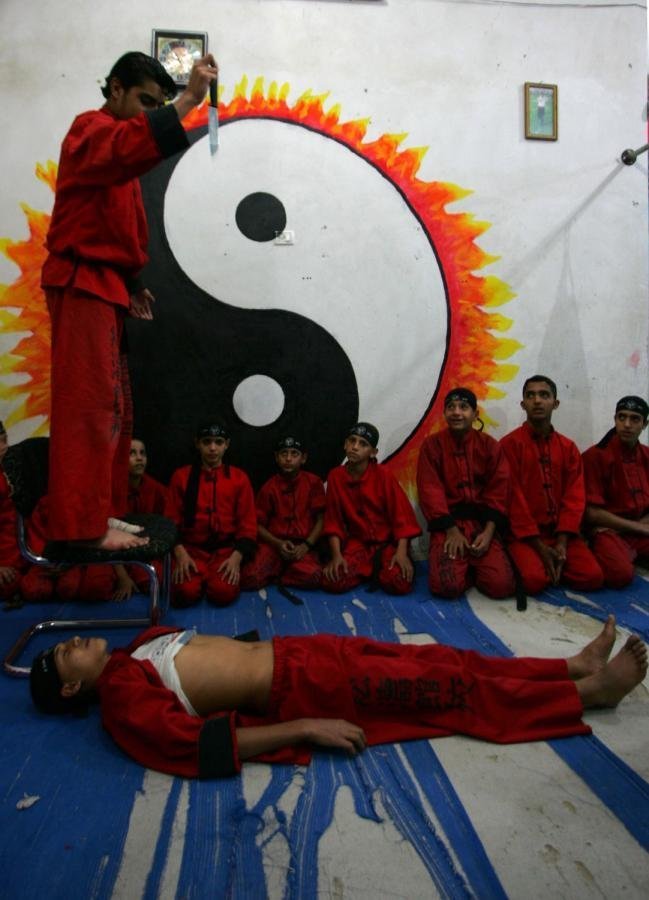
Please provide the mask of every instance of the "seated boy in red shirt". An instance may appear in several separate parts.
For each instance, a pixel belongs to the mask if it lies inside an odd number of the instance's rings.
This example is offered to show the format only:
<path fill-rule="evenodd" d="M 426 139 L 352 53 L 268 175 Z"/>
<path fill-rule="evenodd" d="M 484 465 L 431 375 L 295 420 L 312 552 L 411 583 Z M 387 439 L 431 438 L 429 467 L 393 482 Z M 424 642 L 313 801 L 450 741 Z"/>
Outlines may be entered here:
<path fill-rule="evenodd" d="M 253 557 L 256 549 L 257 521 L 253 490 L 247 475 L 240 469 L 222 461 L 230 444 L 229 431 L 221 422 L 209 421 L 199 427 L 194 441 L 201 460 L 176 470 L 169 485 L 166 515 L 176 523 L 181 539 L 174 549 L 175 562 L 173 574 L 172 604 L 179 607 L 191 606 L 198 603 L 203 593 L 214 605 L 229 605 L 240 595 L 241 564 Z"/>
<path fill-rule="evenodd" d="M 164 515 L 167 496 L 167 488 L 147 473 L 146 469 L 148 462 L 146 447 L 143 441 L 132 437 L 129 458 L 127 513 L 132 514 L 140 513 L 149 514 Z"/>
<path fill-rule="evenodd" d="M 323 533 L 328 537 L 332 558 L 324 569 L 323 590 L 333 593 L 342 593 L 367 580 L 388 593 L 405 594 L 412 590 L 414 571 L 409 554 L 409 540 L 421 533 L 410 502 L 397 480 L 387 468 L 376 461 L 379 432 L 371 423 L 359 422 L 350 429 L 344 445 L 347 462 L 331 471 L 328 477 Z"/>
<path fill-rule="evenodd" d="M 533 375 L 524 382 L 521 406 L 528 420 L 501 440 L 512 473 L 512 495 L 510 511 L 510 522 L 513 539 L 507 548 L 519 571 L 525 590 L 531 594 L 539 593 L 551 585 L 565 584 L 575 590 L 591 591 L 603 587 L 602 570 L 579 533 L 585 509 L 585 491 L 580 452 L 573 441 L 558 433 L 551 424 L 553 411 L 559 407 L 556 384 L 545 375 Z"/>
<path fill-rule="evenodd" d="M 421 448 L 418 462 L 417 481 L 420 506 L 429 526 L 431 534 L 429 552 L 429 586 L 432 593 L 443 598 L 452 599 L 459 597 L 474 580 L 479 590 L 491 598 L 502 598 L 513 595 L 515 589 L 513 571 L 498 533 L 505 528 L 509 486 L 509 469 L 504 454 L 495 439 L 473 428 L 475 420 L 479 422 L 476 395 L 468 389 L 460 387 L 450 391 L 444 400 L 444 416 L 448 427 L 426 439 Z"/>
<path fill-rule="evenodd" d="M 8 607 L 20 605 L 19 590 L 21 582 L 21 575 L 25 568 L 25 562 L 20 554 L 17 539 L 16 511 L 11 496 L 12 490 L 2 469 L 2 461 L 8 447 L 7 433 L 4 425 L 0 420 L 0 600 L 5 601 Z"/>
<path fill-rule="evenodd" d="M 256 497 L 259 545 L 254 559 L 247 567 L 242 586 L 246 589 L 256 589 L 274 580 L 285 585 L 306 588 L 319 588 L 322 580 L 322 564 L 314 549 L 322 533 L 325 498 L 324 485 L 318 476 L 303 469 L 308 457 L 300 438 L 286 436 L 276 444 L 275 458 L 279 471 L 262 486 Z"/>
<path fill-rule="evenodd" d="M 127 514 L 149 514 L 164 515 L 168 488 L 146 473 L 148 458 L 144 441 L 132 437 L 128 465 Z M 138 566 L 125 567 L 120 565 L 115 567 L 115 586 L 114 599 L 120 601 L 129 599 L 135 591 L 148 591 L 149 578 L 146 572 Z M 154 564 L 160 579 L 162 567 L 159 562 L 155 560 Z"/>
<path fill-rule="evenodd" d="M 649 416 L 649 404 L 638 396 L 626 396 L 617 402 L 613 427 L 599 443 L 586 451 L 583 456 L 586 491 L 586 507 L 585 522 L 590 528 L 592 550 L 603 572 L 607 587 L 619 589 L 630 583 L 634 574 L 634 562 L 649 563 L 649 449 L 640 443 L 640 437 L 647 424 Z"/>

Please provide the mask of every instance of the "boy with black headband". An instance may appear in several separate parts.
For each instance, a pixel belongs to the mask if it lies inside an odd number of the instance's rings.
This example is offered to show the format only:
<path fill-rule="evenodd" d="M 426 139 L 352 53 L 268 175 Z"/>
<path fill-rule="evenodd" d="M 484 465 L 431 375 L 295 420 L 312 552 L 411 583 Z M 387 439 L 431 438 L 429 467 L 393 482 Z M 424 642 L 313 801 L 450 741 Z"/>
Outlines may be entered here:
<path fill-rule="evenodd" d="M 204 593 L 210 603 L 227 606 L 236 599 L 240 592 L 241 565 L 254 555 L 256 548 L 257 524 L 253 490 L 247 475 L 240 469 L 222 461 L 230 444 L 229 431 L 223 423 L 211 420 L 199 426 L 194 442 L 201 460 L 176 470 L 170 482 L 165 513 L 179 527 L 180 539 L 174 550 L 174 562 L 172 604 L 181 607 L 196 605 Z"/>
<path fill-rule="evenodd" d="M 504 454 L 493 438 L 474 428 L 474 422 L 479 421 L 476 395 L 467 388 L 460 387 L 449 391 L 444 402 L 444 412 L 447 428 L 425 439 L 420 450 L 417 473 L 417 484 L 421 509 L 429 524 L 430 537 L 429 560 L 429 588 L 434 595 L 449 599 L 458 598 L 473 583 L 487 596 L 501 598 L 514 595 L 513 572 L 499 534 L 506 525 L 509 472 Z"/>
<path fill-rule="evenodd" d="M 499 743 L 541 740 L 591 732 L 581 720 L 585 708 L 617 705 L 647 674 L 647 650 L 638 636 L 630 636 L 618 654 L 609 662 L 615 638 L 615 619 L 611 615 L 599 636 L 570 659 L 496 658 L 437 644 L 419 645 L 378 642 L 367 638 L 318 635 L 245 642 L 166 627 L 148 628 L 127 647 L 108 653 L 104 638 L 72 638 L 38 655 L 32 666 L 30 683 L 33 700 L 43 712 L 84 711 L 93 695 L 99 699 L 103 725 L 122 749 L 140 764 L 172 775 L 207 778 L 229 776 L 239 772 L 244 760 L 307 765 L 314 746 L 339 749 L 354 755 L 371 745 L 461 733 Z"/>
<path fill-rule="evenodd" d="M 585 508 L 585 487 L 580 453 L 573 441 L 555 431 L 551 423 L 553 411 L 559 407 L 556 384 L 545 375 L 533 375 L 524 382 L 521 406 L 528 420 L 501 440 L 512 474 L 512 493 L 510 510 L 511 540 L 507 548 L 519 571 L 525 590 L 531 594 L 538 594 L 549 586 L 564 583 L 573 589 L 587 591 L 599 589 L 604 584 L 601 568 L 586 544 L 579 535 Z"/>
<path fill-rule="evenodd" d="M 342 593 L 369 579 L 371 588 L 381 587 L 386 593 L 405 594 L 412 590 L 414 570 L 409 554 L 409 541 L 421 532 L 409 500 L 397 480 L 387 468 L 376 461 L 379 433 L 371 423 L 359 422 L 350 429 L 344 444 L 347 463 L 330 471 L 327 482 L 326 506 L 323 533 L 328 537 L 332 558 L 324 569 L 323 589 L 332 593 Z"/>
<path fill-rule="evenodd" d="M 625 396 L 616 403 L 614 426 L 599 443 L 586 451 L 583 456 L 586 491 L 586 509 L 585 522 L 590 531 L 591 548 L 602 569 L 606 586 L 619 589 L 630 583 L 634 574 L 634 562 L 649 563 L 649 449 L 640 443 L 640 437 L 647 425 L 649 414 L 649 403 L 637 396 Z"/>
<path fill-rule="evenodd" d="M 322 565 L 314 549 L 321 536 L 325 503 L 324 485 L 318 476 L 303 469 L 308 457 L 303 441 L 295 436 L 286 436 L 278 441 L 275 450 L 275 459 L 279 472 L 271 477 L 260 489 L 256 498 L 259 546 L 253 561 L 247 566 L 243 585 L 244 589 L 256 589 L 274 581 L 290 586 L 306 588 L 318 588 L 322 580 Z"/>

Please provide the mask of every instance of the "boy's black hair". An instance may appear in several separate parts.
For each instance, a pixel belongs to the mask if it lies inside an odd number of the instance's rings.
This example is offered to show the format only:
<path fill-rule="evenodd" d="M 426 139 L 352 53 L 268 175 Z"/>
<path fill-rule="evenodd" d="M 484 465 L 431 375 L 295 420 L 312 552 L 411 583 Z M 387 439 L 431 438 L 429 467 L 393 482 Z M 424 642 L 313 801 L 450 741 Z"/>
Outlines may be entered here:
<path fill-rule="evenodd" d="M 89 704 L 96 696 L 93 691 L 78 693 L 66 698 L 61 694 L 62 682 L 56 664 L 54 652 L 55 648 L 51 647 L 38 654 L 33 662 L 30 673 L 30 689 L 33 702 L 41 712 L 53 714 L 73 713 L 82 716 L 87 714 Z"/>
<path fill-rule="evenodd" d="M 171 100 L 176 96 L 177 88 L 173 80 L 158 60 L 141 52 L 133 51 L 126 53 L 116 61 L 106 79 L 106 83 L 100 90 L 106 99 L 110 99 L 110 82 L 113 77 L 117 78 L 122 86 L 126 90 L 136 86 L 142 86 L 145 81 L 152 80 L 160 86 L 166 99 Z"/>
<path fill-rule="evenodd" d="M 523 384 L 522 395 L 524 398 L 528 384 L 535 382 L 544 382 L 548 384 L 555 399 L 557 398 L 557 388 L 556 384 L 552 379 L 545 375 L 537 374 L 527 378 Z"/>

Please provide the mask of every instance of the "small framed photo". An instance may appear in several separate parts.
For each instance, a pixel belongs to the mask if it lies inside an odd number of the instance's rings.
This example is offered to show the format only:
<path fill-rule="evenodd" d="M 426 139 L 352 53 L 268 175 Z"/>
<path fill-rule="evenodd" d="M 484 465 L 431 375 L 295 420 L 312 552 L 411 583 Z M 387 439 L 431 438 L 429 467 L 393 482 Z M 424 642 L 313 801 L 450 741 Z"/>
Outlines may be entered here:
<path fill-rule="evenodd" d="M 557 141 L 558 136 L 558 85 L 527 82 L 524 86 L 525 108 L 525 139 Z"/>
<path fill-rule="evenodd" d="M 160 30 L 154 29 L 152 33 L 152 48 L 151 55 L 159 61 L 173 79 L 177 87 L 182 88 L 188 83 L 189 77 L 194 60 L 203 56 L 207 53 L 208 36 L 206 32 L 191 32 Z"/>

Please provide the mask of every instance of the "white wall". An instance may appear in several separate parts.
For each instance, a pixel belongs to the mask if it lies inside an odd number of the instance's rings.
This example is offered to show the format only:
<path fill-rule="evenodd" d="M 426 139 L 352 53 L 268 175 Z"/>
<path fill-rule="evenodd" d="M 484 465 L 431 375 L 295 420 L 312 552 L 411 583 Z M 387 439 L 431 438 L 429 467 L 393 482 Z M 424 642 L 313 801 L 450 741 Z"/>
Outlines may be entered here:
<path fill-rule="evenodd" d="M 453 207 L 492 224 L 477 243 L 499 259 L 482 271 L 506 281 L 518 297 L 497 311 L 514 320 L 508 335 L 524 346 L 509 362 L 521 367 L 514 380 L 497 385 L 507 396 L 485 404 L 498 436 L 520 422 L 518 403 L 523 375 L 539 370 L 556 377 L 562 401 L 555 423 L 585 448 L 607 430 L 616 398 L 626 393 L 647 394 L 647 155 L 629 169 L 619 164 L 620 151 L 646 142 L 646 11 L 638 5 L 437 2 L 433 0 L 217 0 L 182 3 L 114 0 L 101 6 L 94 0 L 2 0 L 0 17 L 6 48 L 0 63 L 0 105 L 3 123 L 0 235 L 17 241 L 28 234 L 20 202 L 45 210 L 51 209 L 52 193 L 33 176 L 35 163 L 57 158 L 60 143 L 75 113 L 100 104 L 99 84 L 116 58 L 126 49 L 149 49 L 152 27 L 207 31 L 220 67 L 225 102 L 242 75 L 290 83 L 292 102 L 308 87 L 342 105 L 341 120 L 371 117 L 368 140 L 388 132 L 409 132 L 403 146 L 429 146 L 418 176 L 423 180 L 455 183 L 473 192 Z M 523 82 L 542 81 L 559 84 L 559 142 L 527 142 L 523 136 Z M 371 347 L 384 323 L 369 316 L 361 346 Z M 404 433 L 399 411 L 389 410 L 395 421 L 378 421 L 386 433 Z M 0 259 L 0 281 L 9 284 L 17 275 L 13 264 Z M 189 167 L 181 185 L 200 194 Z M 361 397 L 361 415 L 372 420 L 373 414 Z M 6 415 L 13 403 L 0 400 L 0 415 Z M 341 226 L 340 241 L 350 240 L 350 229 Z M 1 348 L 14 339 L 0 333 Z M 364 208 L 369 220 L 376 210 Z"/>

